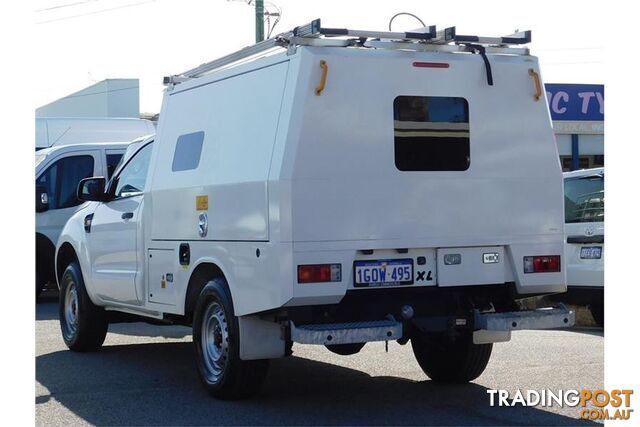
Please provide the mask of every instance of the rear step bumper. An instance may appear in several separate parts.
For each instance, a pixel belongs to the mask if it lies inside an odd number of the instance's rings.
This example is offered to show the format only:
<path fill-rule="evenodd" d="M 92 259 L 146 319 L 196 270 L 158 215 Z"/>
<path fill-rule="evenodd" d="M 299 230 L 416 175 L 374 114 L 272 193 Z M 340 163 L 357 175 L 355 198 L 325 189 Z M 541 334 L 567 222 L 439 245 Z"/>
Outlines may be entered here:
<path fill-rule="evenodd" d="M 474 326 L 476 330 L 501 331 L 548 329 L 570 327 L 575 324 L 575 312 L 566 308 L 561 304 L 557 307 L 523 311 L 498 313 L 480 313 L 476 311 L 474 314 Z"/>
<path fill-rule="evenodd" d="M 382 320 L 380 321 L 372 321 L 341 323 L 327 324 L 317 324 L 296 326 L 292 321 L 290 324 L 291 340 L 298 343 L 307 344 L 320 344 L 322 345 L 360 343 L 367 342 L 397 340 L 401 338 L 403 334 L 403 326 L 401 322 L 390 320 Z"/>
<path fill-rule="evenodd" d="M 486 313 L 474 312 L 473 317 L 474 340 L 478 343 L 484 342 L 509 341 L 511 330 L 530 330 L 543 329 L 564 328 L 573 326 L 575 322 L 575 312 L 566 308 L 563 304 L 558 307 L 514 312 L 494 313 Z M 397 340 L 403 338 L 403 323 L 395 320 L 381 320 L 343 323 L 297 325 L 291 320 L 290 325 L 290 336 L 292 341 L 296 343 L 325 345 L 358 343 Z"/>

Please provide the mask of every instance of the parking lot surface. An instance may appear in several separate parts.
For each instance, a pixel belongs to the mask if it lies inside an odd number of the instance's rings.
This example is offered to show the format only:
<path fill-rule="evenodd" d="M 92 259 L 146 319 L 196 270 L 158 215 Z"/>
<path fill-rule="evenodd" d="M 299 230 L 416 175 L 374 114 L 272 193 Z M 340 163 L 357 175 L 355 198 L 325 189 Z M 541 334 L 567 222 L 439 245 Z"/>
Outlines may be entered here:
<path fill-rule="evenodd" d="M 96 424 L 101 425 L 449 425 L 582 425 L 595 423 L 578 419 L 579 408 L 490 407 L 487 389 L 508 389 L 512 397 L 516 390 L 598 389 L 603 387 L 604 343 L 602 330 L 587 328 L 568 331 L 523 331 L 514 333 L 511 342 L 494 345 L 493 355 L 484 374 L 471 384 L 445 386 L 433 383 L 423 374 L 413 356 L 410 344 L 401 346 L 392 341 L 387 354 L 383 343 L 369 343 L 359 354 L 347 357 L 335 355 L 322 347 L 295 345 L 293 357 L 273 361 L 262 392 L 251 400 L 233 402 L 219 401 L 209 397 L 199 383 L 195 366 L 189 328 L 152 326 L 139 323 L 111 325 L 104 347 L 100 352 L 80 354 L 68 351 L 60 337 L 56 294 L 42 297 L 36 309 L 36 425 Z"/>

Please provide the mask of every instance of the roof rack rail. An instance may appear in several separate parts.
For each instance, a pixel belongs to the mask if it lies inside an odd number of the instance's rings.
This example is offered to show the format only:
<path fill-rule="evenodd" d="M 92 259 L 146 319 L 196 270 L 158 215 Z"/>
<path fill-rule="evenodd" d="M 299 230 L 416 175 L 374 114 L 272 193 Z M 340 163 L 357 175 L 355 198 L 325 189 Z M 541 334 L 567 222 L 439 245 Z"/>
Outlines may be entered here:
<path fill-rule="evenodd" d="M 468 35 L 457 35 L 455 27 L 448 27 L 439 31 L 432 25 L 409 32 L 370 31 L 335 28 L 322 28 L 320 19 L 316 19 L 305 25 L 296 27 L 290 31 L 284 32 L 273 37 L 217 59 L 203 64 L 176 75 L 164 77 L 163 83 L 171 86 L 203 75 L 212 71 L 276 48 L 292 49 L 299 46 L 367 47 L 371 48 L 453 52 L 475 52 L 471 44 L 484 46 L 486 53 L 495 54 L 528 55 L 530 51 L 526 48 L 512 48 L 513 45 L 520 46 L 531 42 L 531 31 L 524 31 L 501 37 L 488 37 Z"/>

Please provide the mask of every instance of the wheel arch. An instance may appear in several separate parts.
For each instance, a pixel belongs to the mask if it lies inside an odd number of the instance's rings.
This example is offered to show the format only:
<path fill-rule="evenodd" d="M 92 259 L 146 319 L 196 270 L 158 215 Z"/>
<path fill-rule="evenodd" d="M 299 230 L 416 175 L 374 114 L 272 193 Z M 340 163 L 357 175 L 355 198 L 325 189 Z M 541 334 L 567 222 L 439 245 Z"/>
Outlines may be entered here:
<path fill-rule="evenodd" d="M 57 250 L 56 259 L 56 278 L 59 288 L 60 286 L 60 282 L 65 269 L 70 263 L 75 261 L 79 261 L 78 256 L 72 244 L 68 242 L 64 242 Z"/>
<path fill-rule="evenodd" d="M 220 266 L 218 262 L 212 259 L 203 259 L 198 262 L 190 275 L 184 301 L 184 316 L 190 324 L 193 319 L 193 315 L 199 294 L 208 282 L 216 278 L 220 278 L 225 279 L 231 298 L 233 305 L 233 299 L 231 289 L 228 280 L 228 276 Z"/>

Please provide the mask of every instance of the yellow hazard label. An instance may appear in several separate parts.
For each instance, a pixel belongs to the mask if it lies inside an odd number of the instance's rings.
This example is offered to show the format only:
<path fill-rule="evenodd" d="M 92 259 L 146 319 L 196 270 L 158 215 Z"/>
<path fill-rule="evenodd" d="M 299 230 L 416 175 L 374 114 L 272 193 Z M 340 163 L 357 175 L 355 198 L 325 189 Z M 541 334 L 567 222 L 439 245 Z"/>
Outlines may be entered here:
<path fill-rule="evenodd" d="M 198 195 L 200 196 L 196 196 L 196 210 L 200 211 L 201 210 L 208 210 L 208 195 Z"/>

